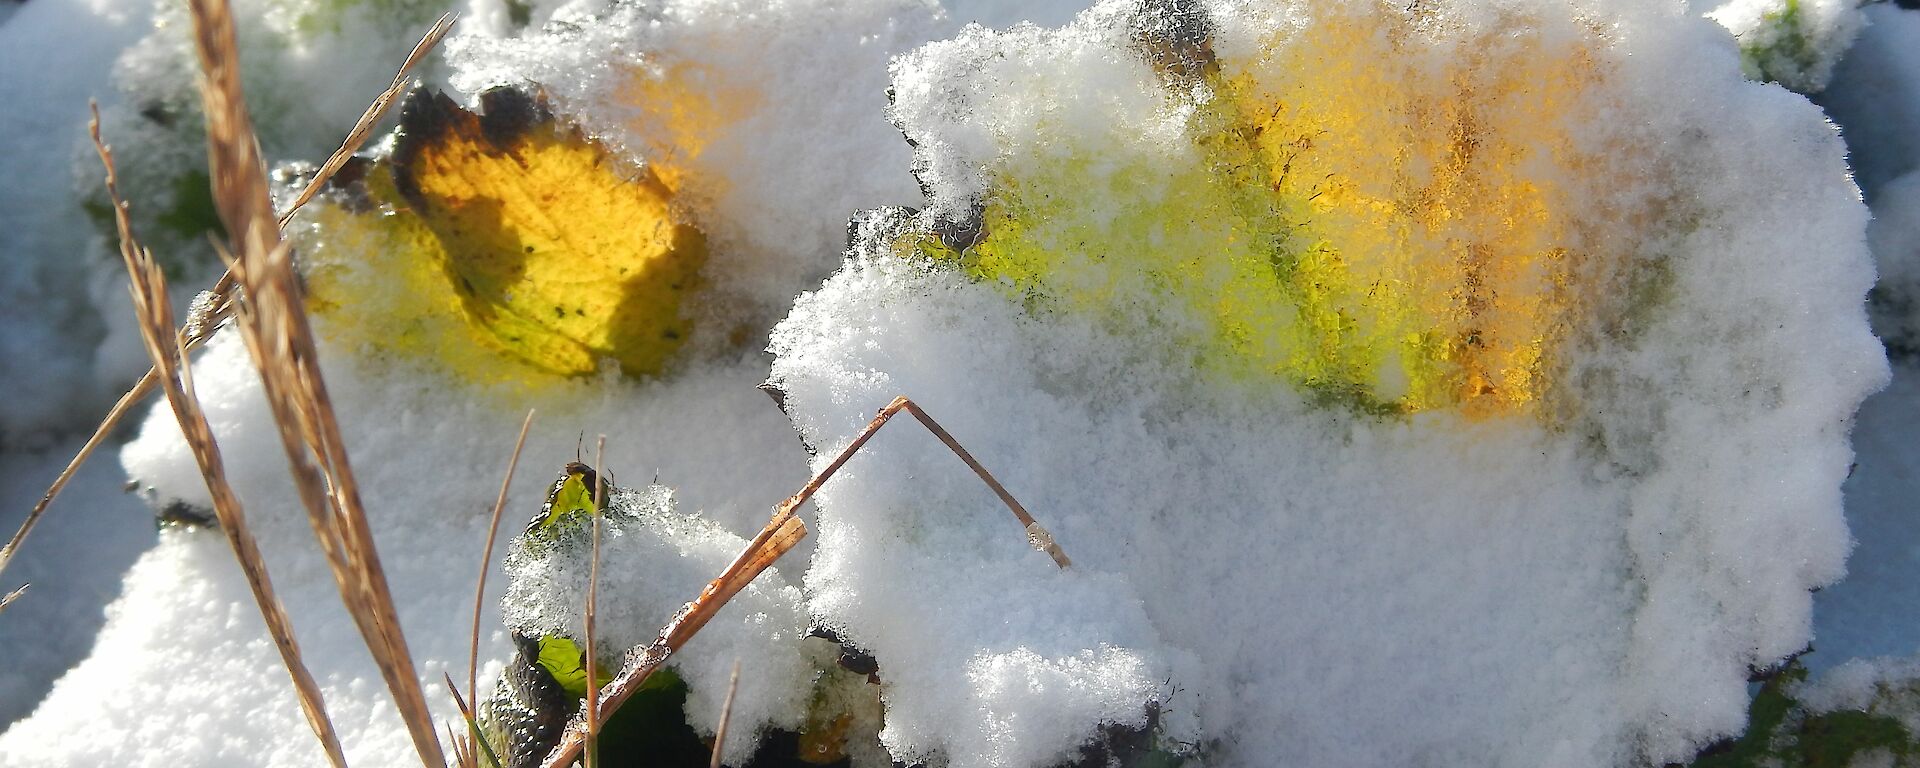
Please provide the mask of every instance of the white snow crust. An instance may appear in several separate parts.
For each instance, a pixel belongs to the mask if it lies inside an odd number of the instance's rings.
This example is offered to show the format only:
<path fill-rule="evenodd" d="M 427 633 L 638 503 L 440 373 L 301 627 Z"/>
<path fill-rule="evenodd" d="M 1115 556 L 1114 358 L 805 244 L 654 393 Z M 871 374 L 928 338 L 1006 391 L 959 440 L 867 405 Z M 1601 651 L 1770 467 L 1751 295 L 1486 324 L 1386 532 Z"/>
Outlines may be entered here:
<path fill-rule="evenodd" d="M 736 721 L 790 725 L 806 670 L 790 634 L 808 612 L 878 659 L 892 756 L 971 766 L 1039 766 L 1070 759 L 1099 724 L 1155 728 L 1162 748 L 1197 748 L 1217 765 L 1620 765 L 1680 758 L 1743 725 L 1747 671 L 1805 647 L 1810 631 L 1808 589 L 1837 580 L 1849 543 L 1839 509 L 1853 408 L 1887 375 L 1858 306 L 1871 277 L 1861 208 L 1831 128 L 1799 97 L 1742 80 L 1727 33 L 1658 1 L 1430 3 L 1412 44 L 1376 39 L 1382 60 L 1411 55 L 1410 83 L 1435 83 L 1494 30 L 1530 27 L 1551 41 L 1599 40 L 1600 82 L 1568 120 L 1586 148 L 1639 147 L 1605 168 L 1528 167 L 1526 174 L 1586 192 L 1591 228 L 1660 255 L 1665 298 L 1631 339 L 1572 332 L 1562 368 L 1569 421 L 1437 411 L 1380 419 L 1318 404 L 1282 383 L 1223 380 L 1174 342 L 1207 332 L 1207 320 L 1122 273 L 1106 314 L 1060 311 L 890 252 L 897 215 L 867 215 L 842 271 L 796 304 L 772 342 L 792 424 L 825 457 L 898 393 L 923 403 L 1049 527 L 1077 565 L 1060 572 L 961 463 L 906 418 L 889 427 L 822 493 L 804 589 L 762 581 L 679 655 L 695 727 L 710 731 L 733 657 L 748 659 Z M 1119 171 L 1191 167 L 1193 117 L 1206 89 L 1172 97 L 1133 47 L 1133 3 L 1107 2 L 1059 31 L 1014 22 L 1063 23 L 1082 3 L 683 0 L 637 4 L 537 1 L 524 31 L 501 2 L 474 0 L 443 73 L 468 97 L 495 83 L 538 83 L 562 114 L 641 161 L 685 169 L 689 204 L 714 243 L 709 327 L 762 329 L 839 262 L 848 212 L 890 203 L 928 206 L 916 223 L 966 219 L 999 178 L 1072 153 L 1098 157 L 1074 224 L 1154 219 L 1163 186 Z M 618 475 L 668 484 L 698 517 L 646 508 L 675 523 L 612 538 L 608 555 L 660 568 L 658 578 L 603 582 L 603 627 L 645 640 L 806 476 L 800 444 L 754 386 L 766 361 L 707 338 L 690 366 L 650 383 L 599 379 L 534 390 L 478 390 L 427 366 L 328 345 L 328 373 L 423 682 L 443 721 L 455 719 L 439 676 L 463 677 L 473 572 L 498 477 L 526 406 L 540 409 L 503 527 L 509 533 L 537 507 L 553 469 L 602 432 Z M 89 655 L 0 740 L 0 766 L 314 765 L 321 761 L 230 553 L 216 532 L 170 529 L 132 568 Z M 48 77 L 2 77 L 14 146 L 0 161 L 20 183 L 0 187 L 0 389 L 0 442 L 74 420 L 101 328 L 79 296 L 118 317 L 121 290 L 72 260 L 87 225 L 68 213 L 78 115 L 55 95 L 101 85 L 107 59 L 146 25 L 146 7 L 35 0 L 0 21 L 0 72 L 17 62 Z M 354 765 L 406 762 L 413 751 L 312 542 L 242 345 L 227 336 L 203 354 L 196 376 L 233 473 Z M 355 3 L 329 28 L 296 21 L 322 2 L 239 3 L 264 145 L 276 160 L 324 156 L 436 9 L 402 3 L 403 24 Z M 1911 679 L 1911 623 L 1883 608 L 1911 588 L 1911 377 L 1903 377 L 1863 415 L 1863 470 L 1879 480 L 1848 486 L 1858 548 L 1849 579 L 1821 594 L 1820 652 L 1892 654 L 1894 660 L 1847 666 L 1816 686 L 1824 706 L 1854 706 L 1874 682 Z M 1883 294 L 1909 282 L 1914 156 L 1907 114 L 1920 109 L 1919 15 L 1881 4 L 1819 99 L 1844 126 L 1861 184 L 1875 200 Z M 124 512 L 114 480 L 94 473 L 65 498 L 89 513 L 28 543 L 53 558 L 16 565 L 42 589 L 0 616 L 0 638 L 12 650 L 16 619 L 56 635 L 16 660 L 50 674 L 87 650 L 91 610 L 32 603 L 116 591 L 101 577 L 59 592 L 41 574 L 65 557 L 111 574 L 145 542 L 105 521 Z M 199 146 L 138 116 L 138 97 L 189 103 L 182 18 L 173 7 L 117 67 L 126 103 L 107 116 L 126 173 L 158 184 L 197 161 Z M 1260 88 L 1279 77 L 1269 46 L 1305 44 L 1328 19 L 1384 12 L 1372 2 L 1206 2 L 1222 67 Z M 206 502 L 199 474 L 163 408 L 120 457 L 151 502 Z M 483 691 L 510 651 L 499 600 L 508 582 L 496 566 L 482 622 Z M 0 678 L 0 723 L 34 705 L 44 677 Z M 7 453 L 6 485 L 25 501 L 51 459 Z M 126 333 L 99 354 L 108 378 L 141 365 Z M 1588 332 L 1620 319 L 1621 302 L 1593 301 L 1572 322 Z M 1171 229 L 1142 249 L 1177 256 L 1187 234 Z M 580 574 L 548 573 L 560 596 Z"/>
<path fill-rule="evenodd" d="M 891 252 L 904 213 L 866 217 L 849 262 L 775 330 L 775 374 L 796 425 L 825 458 L 894 394 L 918 400 L 1019 496 L 1077 563 L 1065 574 L 1023 546 L 1017 526 L 937 442 L 893 426 L 820 495 L 820 548 L 805 581 L 812 611 L 879 660 L 889 713 L 882 739 L 900 760 L 944 753 L 956 765 L 1038 765 L 1062 758 L 1071 739 L 1158 701 L 1188 719 L 1163 726 L 1226 765 L 1619 765 L 1680 759 L 1744 725 L 1748 672 L 1805 647 L 1812 589 L 1838 579 L 1849 544 L 1839 502 L 1852 412 L 1888 375 L 1860 302 L 1872 278 L 1862 207 L 1832 127 L 1800 97 L 1743 80 L 1724 32 L 1663 3 L 1426 3 L 1408 38 L 1372 37 L 1390 87 L 1441 87 L 1446 69 L 1519 25 L 1549 41 L 1598 41 L 1585 107 L 1562 114 L 1572 143 L 1630 159 L 1612 168 L 1557 168 L 1544 155 L 1522 173 L 1580 191 L 1567 200 L 1638 265 L 1658 256 L 1661 300 L 1626 337 L 1597 330 L 1628 321 L 1624 282 L 1595 282 L 1571 319 L 1554 396 L 1571 407 L 1563 423 L 1518 414 L 1479 418 L 1444 409 L 1381 419 L 1318 404 L 1278 380 L 1262 386 L 1214 377 L 1183 343 L 1209 321 L 1165 297 L 1166 289 L 1119 268 L 1066 275 L 1067 290 L 1102 290 L 1106 312 L 1075 312 Z M 928 208 L 907 227 L 966 219 L 1000 179 L 1041 172 L 1060 157 L 1090 157 L 1078 194 L 1052 222 L 1057 248 L 1154 215 L 1190 163 L 1191 113 L 1132 48 L 1131 3 L 1108 3 L 1059 30 L 966 31 L 896 63 L 894 116 L 914 143 Z M 1274 47 L 1311 44 L 1327 24 L 1392 12 L 1372 3 L 1206 4 L 1222 72 L 1261 85 L 1283 81 Z M 1205 259 L 1205 211 L 1138 244 L 1155 259 Z M 1008 687 L 976 674 L 984 666 L 1038 661 L 1067 672 L 1061 684 Z M 1051 731 L 1011 752 L 993 752 L 1015 724 L 1039 718 Z M 1107 667 L 1074 664 L 1078 650 L 1101 644 Z M 1123 696 L 1079 706 L 1100 684 Z M 955 713 L 956 690 L 978 703 Z"/>

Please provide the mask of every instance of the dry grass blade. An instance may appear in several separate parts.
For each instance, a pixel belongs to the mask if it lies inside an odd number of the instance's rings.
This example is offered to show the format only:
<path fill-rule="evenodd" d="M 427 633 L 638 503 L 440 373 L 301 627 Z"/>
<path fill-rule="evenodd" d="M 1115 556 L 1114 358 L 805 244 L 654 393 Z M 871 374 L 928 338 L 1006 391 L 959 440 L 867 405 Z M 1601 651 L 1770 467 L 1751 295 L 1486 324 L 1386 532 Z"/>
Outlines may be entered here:
<path fill-rule="evenodd" d="M 599 692 L 598 706 L 584 708 L 543 763 L 542 768 L 561 768 L 579 757 L 590 724 L 603 723 L 662 664 L 698 632 L 730 600 L 806 536 L 807 528 L 796 512 L 894 416 L 903 410 L 911 414 L 968 465 L 996 494 L 1025 528 L 1030 544 L 1049 555 L 1062 570 L 1071 563 L 1046 530 L 1038 524 L 1018 501 L 941 426 L 909 399 L 900 396 L 882 409 L 829 464 L 792 496 L 778 504 L 770 521 L 720 575 L 668 622 L 653 643 L 628 650 L 621 672 Z"/>
<path fill-rule="evenodd" d="M 456 737 L 451 739 L 456 753 L 456 764 L 462 768 L 476 768 L 481 765 L 480 757 L 486 758 L 485 768 L 501 768 L 501 762 L 481 731 L 476 714 L 462 695 L 450 675 L 443 674 L 448 689 L 467 727 L 467 734 L 464 739 Z"/>
<path fill-rule="evenodd" d="M 338 149 L 328 159 L 277 221 L 283 229 L 298 210 L 313 198 L 338 169 L 364 144 L 370 133 L 403 92 L 410 73 L 441 40 L 455 21 L 453 13 L 442 16 L 422 38 L 397 72 L 392 85 L 372 102 Z M 86 442 L 56 478 L 30 512 L 18 530 L 0 550 L 0 573 L 4 571 L 13 556 L 48 508 L 77 472 L 132 409 L 154 391 L 158 383 L 158 373 L 151 368 L 118 399 Z M 190 318 L 180 332 L 189 352 L 197 348 L 232 312 L 232 289 L 236 284 L 232 272 L 222 275 L 205 295 L 209 297 L 204 309 Z"/>
<path fill-rule="evenodd" d="M 473 751 L 473 745 L 470 737 L 464 738 L 456 734 L 451 723 L 445 725 L 445 730 L 447 741 L 453 753 L 453 765 L 457 768 L 478 768 L 478 764 Z"/>
<path fill-rule="evenodd" d="M 212 196 L 236 256 L 228 268 L 247 298 L 234 309 L 238 325 L 261 376 L 266 399 L 280 433 L 294 483 L 347 608 L 382 673 L 424 766 L 442 768 L 446 762 L 423 690 L 415 672 L 321 371 L 291 254 L 272 209 L 266 175 L 243 92 L 231 9 L 226 0 L 189 0 L 195 44 L 202 70 L 201 92 L 206 118 Z"/>
<path fill-rule="evenodd" d="M 32 584 L 25 584 L 20 587 L 0 597 L 0 610 L 4 610 L 9 605 L 26 593 Z"/>
<path fill-rule="evenodd" d="M 490 518 L 489 529 L 476 583 L 472 624 L 470 636 L 470 653 L 467 680 L 468 692 L 477 691 L 477 658 L 481 618 L 484 602 L 485 586 L 500 522 L 513 477 L 535 412 L 529 409 L 517 439 Z"/>
<path fill-rule="evenodd" d="M 174 315 L 161 268 L 133 234 L 126 204 L 120 197 L 111 150 L 102 142 L 96 106 L 89 132 L 105 170 L 108 195 L 114 209 L 121 252 L 131 278 L 130 290 L 142 339 L 158 374 L 158 380 L 206 483 L 220 527 L 236 557 L 273 640 L 292 679 L 305 716 L 333 766 L 346 766 L 339 739 L 326 713 L 322 693 L 303 661 L 290 621 L 275 593 L 262 555 L 252 535 L 238 498 L 226 478 L 220 450 L 195 392 L 183 339 L 175 332 Z"/>
<path fill-rule="evenodd" d="M 584 620 L 585 645 L 586 711 L 596 711 L 598 700 L 596 641 L 597 584 L 601 550 L 601 525 L 605 510 L 606 468 L 604 462 L 605 435 L 599 435 L 596 446 L 595 479 L 593 490 L 593 509 L 590 517 L 591 531 L 591 548 Z M 586 726 L 585 768 L 593 768 L 597 763 L 597 725 L 593 719 L 587 719 Z"/>
<path fill-rule="evenodd" d="M 448 13 L 442 15 L 420 40 L 395 75 L 389 87 L 376 97 L 350 131 L 340 147 L 332 154 L 281 215 L 279 225 L 284 228 L 300 208 L 313 199 L 324 185 L 352 156 L 366 140 L 388 110 L 407 89 L 412 71 L 450 30 L 457 18 L 455 14 Z"/>
<path fill-rule="evenodd" d="M 715 732 L 715 736 L 710 759 L 709 768 L 720 768 L 722 764 L 722 754 L 730 722 L 733 703 L 737 691 L 741 662 L 736 658 L 730 673 L 728 688 Z"/>

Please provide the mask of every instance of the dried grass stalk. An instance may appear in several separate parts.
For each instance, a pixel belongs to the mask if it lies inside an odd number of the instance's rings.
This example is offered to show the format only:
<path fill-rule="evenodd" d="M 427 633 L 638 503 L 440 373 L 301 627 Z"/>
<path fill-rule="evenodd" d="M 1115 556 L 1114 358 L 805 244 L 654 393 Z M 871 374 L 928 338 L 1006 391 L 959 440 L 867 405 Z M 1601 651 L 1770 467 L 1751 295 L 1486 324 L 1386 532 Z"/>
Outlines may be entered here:
<path fill-rule="evenodd" d="M 338 149 L 331 155 L 277 221 L 283 229 L 299 209 L 313 198 L 362 145 L 405 88 L 411 72 L 430 50 L 440 42 L 455 21 L 454 14 L 445 14 L 421 39 L 397 73 L 391 86 L 372 102 Z M 71 479 L 132 409 L 154 391 L 158 383 L 158 372 L 151 368 L 118 399 L 86 442 L 56 478 L 6 544 L 0 547 L 0 573 L 4 570 L 27 536 Z M 199 347 L 231 314 L 235 279 L 230 271 L 221 276 L 212 288 L 202 294 L 206 302 L 197 301 L 180 333 L 189 352 Z M 0 608 L 23 592 L 23 587 L 0 602 Z"/>
<path fill-rule="evenodd" d="M 584 611 L 585 656 L 584 667 L 586 682 L 585 711 L 596 711 L 598 702 L 596 642 L 598 576 L 601 552 L 601 525 L 605 513 L 606 467 L 604 461 L 605 435 L 600 435 L 597 440 L 592 513 L 590 517 L 591 533 L 591 548 L 587 589 Z M 598 726 L 592 718 L 586 721 L 586 736 L 584 768 L 593 768 L 598 764 L 597 747 Z"/>
<path fill-rule="evenodd" d="M 215 205 L 230 239 L 230 272 L 246 298 L 233 309 L 241 333 L 261 374 L 265 396 L 280 432 L 293 480 L 346 606 L 374 658 L 408 728 L 423 765 L 440 768 L 447 763 L 407 647 L 321 370 L 298 279 L 270 200 L 267 177 L 245 101 L 231 9 L 226 0 L 189 0 L 196 49 L 202 66 L 201 93 L 206 118 L 210 174 Z"/>
<path fill-rule="evenodd" d="M 411 81 L 410 73 L 441 40 L 451 28 L 456 19 L 453 13 L 442 15 L 418 42 L 397 72 L 388 88 L 376 97 L 350 131 L 341 145 L 322 165 L 314 176 L 290 204 L 278 221 L 283 229 L 299 209 L 314 198 L 327 182 L 352 156 L 371 134 L 387 110 L 403 95 Z"/>
<path fill-rule="evenodd" d="M 340 741 L 327 714 L 320 689 L 304 663 L 289 617 L 277 598 L 262 555 L 251 532 L 240 501 L 225 476 L 221 453 L 195 391 L 183 339 L 175 331 L 174 315 L 162 269 L 134 235 L 126 205 L 120 195 L 111 151 L 101 140 L 97 105 L 89 125 L 90 137 L 105 169 L 107 193 L 114 209 L 121 254 L 131 276 L 130 292 L 142 338 L 166 397 L 206 483 L 220 527 L 234 553 L 271 636 L 292 679 L 302 710 L 332 765 L 343 768 L 346 764 Z"/>
<path fill-rule="evenodd" d="M 531 408 L 525 417 L 491 514 L 488 534 L 479 567 L 479 573 L 476 583 L 470 641 L 470 653 L 467 678 L 467 689 L 469 693 L 477 692 L 477 659 L 481 616 L 484 604 L 485 586 L 500 522 L 513 476 L 535 413 Z"/>
<path fill-rule="evenodd" d="M 737 658 L 730 672 L 728 688 L 717 725 L 708 768 L 721 768 L 723 751 L 730 723 L 733 704 L 738 686 L 741 663 Z"/>
<path fill-rule="evenodd" d="M 25 594 L 32 585 L 26 584 L 0 597 L 0 611 L 3 611 L 6 607 Z"/>
<path fill-rule="evenodd" d="M 452 736 L 450 740 L 455 754 L 455 767 L 464 768 L 501 768 L 501 762 L 481 731 L 476 714 L 462 695 L 450 675 L 443 675 L 447 687 L 466 726 L 464 736 Z M 483 756 L 486 763 L 480 762 Z M 450 737 L 452 731 L 449 725 Z"/>

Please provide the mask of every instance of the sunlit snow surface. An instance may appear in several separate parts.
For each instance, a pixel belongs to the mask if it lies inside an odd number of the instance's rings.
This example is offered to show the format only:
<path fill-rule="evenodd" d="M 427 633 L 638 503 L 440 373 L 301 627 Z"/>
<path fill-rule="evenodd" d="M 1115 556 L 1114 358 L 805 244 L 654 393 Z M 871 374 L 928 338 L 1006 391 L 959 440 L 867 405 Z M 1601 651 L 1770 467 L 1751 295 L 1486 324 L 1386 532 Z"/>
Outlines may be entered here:
<path fill-rule="evenodd" d="M 1282 10 L 1247 4 L 1208 6 L 1218 67 L 1187 83 L 1148 63 L 1182 38 L 1107 4 L 1062 31 L 972 32 L 922 49 L 895 66 L 896 111 L 930 192 L 926 214 L 869 216 L 848 265 L 776 330 L 774 375 L 803 434 L 829 449 L 893 393 L 911 393 L 1002 474 L 1078 564 L 1056 574 L 984 492 L 923 435 L 886 435 L 821 497 L 821 547 L 806 581 L 813 609 L 889 668 L 887 744 L 905 760 L 945 751 L 958 764 L 1038 765 L 1070 756 L 1068 734 L 1157 700 L 1191 721 L 1168 724 L 1230 764 L 1606 764 L 1675 760 L 1744 724 L 1748 673 L 1806 645 L 1812 589 L 1839 578 L 1848 544 L 1840 504 L 1851 412 L 1887 375 L 1859 302 L 1872 278 L 1860 205 L 1833 129 L 1801 98 L 1743 80 L 1723 31 L 1659 4 L 1443 4 L 1405 13 L 1366 3 L 1322 2 Z M 1239 309 L 1187 298 L 1182 280 L 1236 280 L 1235 237 L 1259 236 L 1261 221 L 1206 197 L 1245 177 L 1217 163 L 1209 119 L 1228 98 L 1274 99 L 1272 111 L 1319 109 L 1304 164 L 1333 181 L 1294 213 L 1305 229 L 1330 220 L 1378 221 L 1376 232 L 1333 229 L 1301 262 L 1340 252 L 1296 306 L 1309 331 L 1247 345 Z M 1317 324 L 1319 291 L 1343 291 L 1342 322 L 1465 323 L 1502 334 L 1468 343 L 1496 349 L 1532 327 L 1541 358 L 1514 357 L 1490 383 L 1422 401 L 1392 377 L 1366 377 L 1380 346 L 1322 347 L 1360 362 L 1326 374 L 1291 355 L 1299 339 L 1356 338 Z M 1328 284 L 1354 272 L 1457 298 L 1504 280 L 1488 307 L 1413 303 L 1410 318 L 1371 302 L 1397 286 Z M 1342 155 L 1346 133 L 1399 124 L 1464 140 L 1429 163 L 1416 144 Z M 1531 45 L 1583 50 L 1558 80 L 1501 81 L 1508 68 L 1540 67 Z M 960 232 L 984 218 L 971 255 L 934 267 L 925 233 Z M 1482 370 L 1443 348 L 1430 363 L 1444 382 Z M 1006 667 L 1054 685 L 1007 686 L 978 671 Z M 1495 204 L 1546 189 L 1547 211 Z M 1539 398 L 1492 397 L 1518 380 Z M 1458 278 L 1460 241 L 1481 264 Z M 1220 360 L 1274 361 L 1266 376 Z M 1112 647 L 1094 664 L 1075 657 L 1103 641 Z M 1550 313 L 1514 305 L 1536 290 Z M 1315 389 L 1355 374 L 1331 399 Z M 1542 284 L 1563 259 L 1580 265 Z"/>
<path fill-rule="evenodd" d="M 1428 22 L 1389 32 L 1412 58 L 1371 72 L 1444 81 L 1462 59 L 1511 49 L 1472 36 L 1514 22 L 1589 48 L 1602 82 L 1542 122 L 1552 140 L 1634 152 L 1596 176 L 1536 163 L 1517 175 L 1579 200 L 1660 201 L 1664 292 L 1630 344 L 1551 329 L 1552 365 L 1517 354 L 1506 370 L 1549 373 L 1548 408 L 1470 408 L 1444 398 L 1413 416 L 1376 418 L 1301 397 L 1299 369 L 1254 379 L 1194 359 L 1236 349 L 1207 334 L 1218 317 L 1130 285 L 1070 312 L 901 258 L 870 228 L 844 271 L 798 304 L 777 339 L 777 376 L 806 441 L 830 452 L 894 394 L 916 397 L 1010 486 L 1077 561 L 1066 574 L 1026 547 L 1019 526 L 954 458 L 909 421 L 890 426 L 821 498 L 806 606 L 878 657 L 889 700 L 888 743 L 901 758 L 945 752 L 957 764 L 1039 765 L 1069 755 L 1097 721 L 1139 724 L 1157 701 L 1167 740 L 1193 740 L 1223 765 L 1608 764 L 1673 757 L 1742 724 L 1746 667 L 1798 650 L 1808 640 L 1808 589 L 1838 577 L 1847 540 L 1838 513 L 1848 414 L 1882 374 L 1857 306 L 1867 284 L 1861 227 L 1832 134 L 1797 96 L 1739 81 L 1737 51 L 1725 32 L 1652 3 L 1580 5 L 1504 1 L 1471 13 L 1443 3 Z M 1156 172 L 1196 166 L 1190 142 L 1201 100 L 1168 95 L 1143 60 L 1124 5 L 1110 5 L 1067 32 L 965 33 L 886 72 L 887 59 L 970 21 L 1063 23 L 1077 4 L 952 3 L 946 19 L 915 3 L 771 3 L 759 17 L 728 18 L 746 3 L 692 2 L 651 5 L 671 20 L 501 44 L 505 7 L 480 1 L 453 50 L 464 87 L 542 79 L 573 118 L 656 163 L 662 150 L 702 174 L 697 204 L 726 245 L 723 290 L 743 301 L 720 316 L 769 321 L 836 263 L 849 211 L 913 203 L 965 219 L 981 191 L 1057 157 L 1117 157 L 1146 165 L 1086 163 L 1055 179 L 1072 225 L 1123 219 L 1178 244 L 1181 222 L 1155 210 Z M 622 483 L 675 485 L 679 504 L 745 536 L 806 474 L 798 441 L 758 391 L 764 357 L 720 353 L 659 383 L 579 382 L 534 396 L 470 391 L 432 371 L 368 361 L 329 346 L 328 370 L 416 658 L 443 719 L 440 673 L 464 666 L 469 589 L 487 509 L 524 407 L 541 407 L 506 525 L 523 523 L 559 464 L 603 431 Z M 35 714 L 0 735 L 0 765 L 312 765 L 320 760 L 226 546 L 211 532 L 171 531 L 134 568 L 90 657 L 65 676 Z M 354 763 L 404 763 L 411 750 L 300 519 L 243 350 L 229 338 L 206 354 L 199 384 Z M 1913 589 L 1897 555 L 1911 540 L 1910 383 L 1900 379 L 1862 413 L 1862 469 L 1848 489 L 1860 559 L 1820 600 L 1819 653 L 1910 653 L 1912 636 L 1887 601 Z M 1270 92 L 1277 82 L 1378 96 L 1322 70 L 1284 80 L 1286 57 L 1318 59 L 1301 41 L 1345 11 L 1368 33 L 1373 4 L 1308 3 L 1290 12 L 1237 2 L 1212 8 L 1222 64 Z M 1896 115 L 1915 108 L 1898 70 L 1850 81 L 1847 59 L 1823 99 L 1884 170 L 1861 172 L 1870 196 L 1907 167 Z M 121 458 L 156 498 L 202 498 L 199 476 L 163 412 Z M 349 120 L 408 41 L 398 28 L 350 57 L 355 76 L 304 84 Z M 1516 270 L 1502 283 L 1535 300 L 1510 325 L 1606 323 L 1618 307 L 1560 296 Z M 625 65 L 646 99 L 749 107 L 672 113 L 699 128 L 697 147 L 674 120 L 633 121 L 610 72 Z M 51 138 L 18 198 L 53 206 L 69 192 L 56 157 L 72 136 Z M 1874 6 L 1859 49 L 1900 62 L 1908 12 Z M 51 356 L 37 373 L 9 349 L 6 381 L 81 378 L 85 348 Z M 508 652 L 494 580 L 483 623 L 483 688 Z M 700 659 L 689 716 L 709 729 L 723 663 Z M 119 481 L 94 475 L 64 500 L 109 517 Z M 110 569 L 74 532 L 48 528 L 30 544 Z M 7 315 L 11 339 L 53 338 L 66 313 Z M 534 3 L 536 21 L 589 19 L 595 4 Z M 1555 211 L 1587 237 L 1619 224 L 1595 210 Z M 289 121 L 311 161 L 338 128 Z M 41 10 L 81 7 L 38 0 L 0 21 L 0 42 Z M 59 260 L 8 240 L 7 270 Z M 1605 265 L 1649 255 L 1631 238 L 1595 252 Z M 1843 704 L 1845 683 L 1903 674 L 1899 661 L 1827 684 Z M 916 157 L 881 112 L 890 81 Z M 152 530 L 134 518 L 100 539 L 119 548 Z M 1172 246 L 1152 239 L 1114 263 L 1151 263 Z M 6 412 L 36 425 L 49 401 L 38 394 Z M 1367 69 L 1378 37 L 1331 57 Z M 94 641 L 79 637 L 37 663 L 66 663 Z M 1338 215 L 1391 223 L 1400 212 L 1359 206 Z M 914 158 L 933 180 L 931 201 L 915 200 Z M 1408 380 L 1368 377 L 1369 391 L 1399 394 Z M 1387 129 L 1328 117 L 1365 140 Z M 1446 302 L 1445 287 L 1386 293 Z M 641 601 L 684 600 L 678 582 Z M 6 476 L 45 474 L 44 456 Z M 1164 339 L 1199 338 L 1197 354 Z M 85 635 L 84 616 L 57 628 Z"/>

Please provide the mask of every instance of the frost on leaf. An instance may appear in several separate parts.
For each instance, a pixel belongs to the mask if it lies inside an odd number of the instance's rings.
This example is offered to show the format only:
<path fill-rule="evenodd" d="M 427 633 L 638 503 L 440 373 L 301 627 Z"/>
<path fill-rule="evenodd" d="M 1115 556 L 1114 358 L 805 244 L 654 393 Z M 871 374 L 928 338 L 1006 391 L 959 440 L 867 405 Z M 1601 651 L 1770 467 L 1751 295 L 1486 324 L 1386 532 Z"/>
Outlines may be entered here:
<path fill-rule="evenodd" d="M 1648 181 L 1629 167 L 1645 154 L 1631 144 L 1582 142 L 1575 134 L 1607 105 L 1584 95 L 1600 91 L 1607 75 L 1591 56 L 1600 39 L 1558 39 L 1538 29 L 1484 29 L 1456 43 L 1474 51 L 1458 56 L 1424 49 L 1417 15 L 1327 18 L 1300 44 L 1271 44 L 1255 73 L 1223 71 L 1204 39 L 1154 70 L 1182 146 L 1109 145 L 1110 136 L 1044 127 L 1037 152 L 988 160 L 979 171 L 988 179 L 969 242 L 924 249 L 1054 307 L 1130 313 L 1142 289 L 1177 302 L 1192 315 L 1179 332 L 1203 363 L 1226 372 L 1277 375 L 1326 401 L 1380 414 L 1456 407 L 1474 414 L 1540 410 L 1556 388 L 1563 344 L 1597 283 L 1628 281 L 1623 302 L 1658 302 L 1657 292 L 1642 289 L 1658 265 L 1637 260 L 1629 231 L 1655 212 L 1615 191 Z M 1036 83 L 1041 92 L 1072 86 Z M 1174 44 L 1145 38 L 1142 48 Z"/>
<path fill-rule="evenodd" d="M 1745 81 L 1721 29 L 1663 2 L 1313 2 L 1102 3 L 1061 29 L 970 30 L 906 56 L 894 68 L 892 114 L 914 149 L 924 208 L 874 210 L 855 219 L 850 260 L 775 331 L 773 380 L 807 440 L 829 446 L 895 392 L 911 392 L 975 452 L 1006 463 L 1000 479 L 1045 519 L 1077 567 L 1058 575 L 999 547 L 985 498 L 943 476 L 939 455 L 894 436 L 865 468 L 820 494 L 820 547 L 807 578 L 810 609 L 890 670 L 884 743 L 900 761 L 942 754 L 958 765 L 1048 765 L 1149 700 L 1166 706 L 1160 733 L 1231 765 L 1617 765 L 1680 760 L 1744 724 L 1747 672 L 1806 647 L 1810 589 L 1838 578 L 1847 546 L 1839 495 L 1853 410 L 1887 373 L 1860 302 L 1873 276 L 1864 244 L 1866 219 L 1832 127 L 1803 98 Z"/>
<path fill-rule="evenodd" d="M 1776 83 L 1802 94 L 1816 94 L 1824 91 L 1837 64 L 1867 23 L 1859 3 L 1848 0 L 1733 0 L 1707 14 L 1737 36 L 1743 72 L 1753 80 Z"/>

